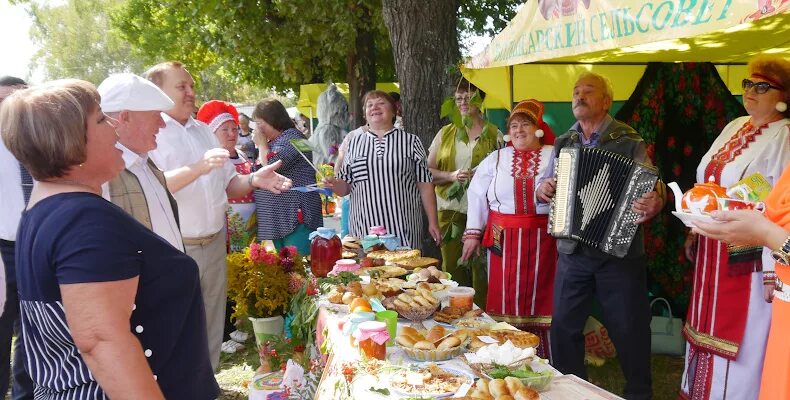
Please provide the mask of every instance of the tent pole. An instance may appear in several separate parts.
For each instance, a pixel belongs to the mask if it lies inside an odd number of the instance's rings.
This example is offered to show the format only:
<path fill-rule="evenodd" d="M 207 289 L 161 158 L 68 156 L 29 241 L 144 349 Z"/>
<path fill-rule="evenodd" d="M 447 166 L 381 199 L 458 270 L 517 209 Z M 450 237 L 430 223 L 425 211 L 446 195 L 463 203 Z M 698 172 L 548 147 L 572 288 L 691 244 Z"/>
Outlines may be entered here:
<path fill-rule="evenodd" d="M 509 80 L 509 96 L 510 103 L 509 105 L 511 111 L 515 102 L 514 99 L 514 68 L 513 64 L 508 66 Z"/>

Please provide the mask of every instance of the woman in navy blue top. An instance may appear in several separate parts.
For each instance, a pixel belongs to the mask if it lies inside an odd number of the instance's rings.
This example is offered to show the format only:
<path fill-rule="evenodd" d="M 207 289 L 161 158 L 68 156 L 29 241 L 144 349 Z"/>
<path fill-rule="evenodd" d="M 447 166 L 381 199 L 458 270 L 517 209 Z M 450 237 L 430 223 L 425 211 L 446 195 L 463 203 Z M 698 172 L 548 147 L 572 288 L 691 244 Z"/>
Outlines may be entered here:
<path fill-rule="evenodd" d="M 117 137 L 109 119 L 101 112 L 95 88 L 88 81 L 58 81 L 21 91 L 7 99 L 0 109 L 0 124 L 5 145 L 28 169 L 37 181 L 29 205 L 21 220 L 16 247 L 18 258 L 17 274 L 21 313 L 22 339 L 27 356 L 26 368 L 35 384 L 35 399 L 215 399 L 219 392 L 209 361 L 203 306 L 196 263 L 120 209 L 100 196 L 102 184 L 120 172 L 124 166 L 120 151 L 115 148 Z"/>
<path fill-rule="evenodd" d="M 277 249 L 291 245 L 296 246 L 300 255 L 308 255 L 310 250 L 309 234 L 323 225 L 320 195 L 316 192 L 287 191 L 277 194 L 262 190 L 256 190 L 255 197 L 259 240 L 272 240 Z M 285 108 L 280 102 L 274 99 L 265 99 L 257 104 L 252 116 L 256 124 L 255 139 L 259 147 L 261 164 L 266 165 L 282 160 L 282 165 L 277 172 L 293 181 L 295 187 L 311 185 L 316 183 L 316 172 L 291 143 L 293 139 L 305 140 L 303 134 L 296 129 Z M 312 160 L 312 152 L 305 152 L 305 157 Z"/>

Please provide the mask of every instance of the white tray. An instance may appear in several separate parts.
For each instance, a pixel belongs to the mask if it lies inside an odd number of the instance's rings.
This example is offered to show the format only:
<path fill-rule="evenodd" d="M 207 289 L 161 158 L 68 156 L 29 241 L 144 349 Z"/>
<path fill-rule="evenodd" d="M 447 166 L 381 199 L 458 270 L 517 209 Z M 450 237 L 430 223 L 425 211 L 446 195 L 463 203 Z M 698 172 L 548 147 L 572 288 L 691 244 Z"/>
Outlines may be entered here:
<path fill-rule="evenodd" d="M 694 227 L 694 221 L 700 221 L 710 223 L 719 223 L 708 215 L 687 213 L 685 212 L 672 211 L 672 214 L 678 218 L 688 227 Z"/>

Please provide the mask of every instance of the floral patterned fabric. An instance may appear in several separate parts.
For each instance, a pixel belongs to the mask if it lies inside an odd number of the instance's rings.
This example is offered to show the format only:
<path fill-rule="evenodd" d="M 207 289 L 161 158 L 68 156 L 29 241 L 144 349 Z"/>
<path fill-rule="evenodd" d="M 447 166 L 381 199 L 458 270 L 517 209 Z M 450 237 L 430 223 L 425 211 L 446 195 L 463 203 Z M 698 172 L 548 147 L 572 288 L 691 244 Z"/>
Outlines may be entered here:
<path fill-rule="evenodd" d="M 709 63 L 650 63 L 632 95 L 616 115 L 616 119 L 623 121 L 634 128 L 646 142 L 648 155 L 657 167 L 664 182 L 677 182 L 684 191 L 694 185 L 697 164 L 727 123 L 746 113 L 742 105 L 729 91 L 713 65 Z M 683 246 L 687 230 L 681 222 L 670 213 L 674 208 L 674 201 L 670 192 L 670 197 L 664 210 L 647 225 L 645 231 L 645 243 L 651 292 L 655 295 L 669 298 L 677 315 L 687 308 L 692 282 L 693 265 L 685 257 Z"/>

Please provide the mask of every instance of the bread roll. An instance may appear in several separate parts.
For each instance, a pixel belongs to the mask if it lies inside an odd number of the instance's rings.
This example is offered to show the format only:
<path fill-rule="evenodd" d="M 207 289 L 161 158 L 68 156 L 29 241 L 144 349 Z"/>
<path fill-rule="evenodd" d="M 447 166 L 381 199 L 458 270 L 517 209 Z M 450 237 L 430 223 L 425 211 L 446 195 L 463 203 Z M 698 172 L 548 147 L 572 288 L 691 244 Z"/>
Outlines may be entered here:
<path fill-rule="evenodd" d="M 428 300 L 428 299 L 421 296 L 414 296 L 413 299 L 415 302 L 424 307 L 432 307 L 433 303 Z"/>
<path fill-rule="evenodd" d="M 500 398 L 502 396 L 509 395 L 509 391 L 508 391 L 506 383 L 503 379 L 494 379 L 489 382 L 488 387 L 490 394 L 496 398 Z"/>
<path fill-rule="evenodd" d="M 480 379 L 476 382 L 476 386 L 477 390 L 487 395 L 491 395 L 488 388 L 489 382 L 487 379 Z"/>
<path fill-rule="evenodd" d="M 446 332 L 444 327 L 440 325 L 435 325 L 428 333 L 426 336 L 426 340 L 430 342 L 434 343 L 440 339 L 445 336 Z"/>
<path fill-rule="evenodd" d="M 351 303 L 355 298 L 360 297 L 355 294 L 356 293 L 350 292 L 345 292 L 342 297 L 342 302 L 347 305 Z"/>
<path fill-rule="evenodd" d="M 457 338 L 453 336 L 450 336 L 442 341 L 437 347 L 438 350 L 444 350 L 454 348 L 460 345 L 461 341 Z"/>
<path fill-rule="evenodd" d="M 396 336 L 396 342 L 404 347 L 413 348 L 416 342 L 411 336 L 406 334 L 404 334 Z"/>
<path fill-rule="evenodd" d="M 517 393 L 520 389 L 524 387 L 523 383 L 517 378 L 515 377 L 509 376 L 505 378 L 504 379 L 509 392 L 513 394 Z"/>
<path fill-rule="evenodd" d="M 424 341 L 415 342 L 414 347 L 415 349 L 426 350 L 435 350 L 436 348 L 432 342 L 422 340 Z"/>
<path fill-rule="evenodd" d="M 411 336 L 415 336 L 419 335 L 421 336 L 419 332 L 414 328 L 410 326 L 401 326 L 398 332 L 399 336 L 401 334 L 406 334 Z"/>
<path fill-rule="evenodd" d="M 538 392 L 528 387 L 524 387 L 514 394 L 514 400 L 539 400 L 540 396 Z"/>
<path fill-rule="evenodd" d="M 497 397 L 496 400 L 515 400 L 512 396 L 508 395 L 504 395 Z"/>

